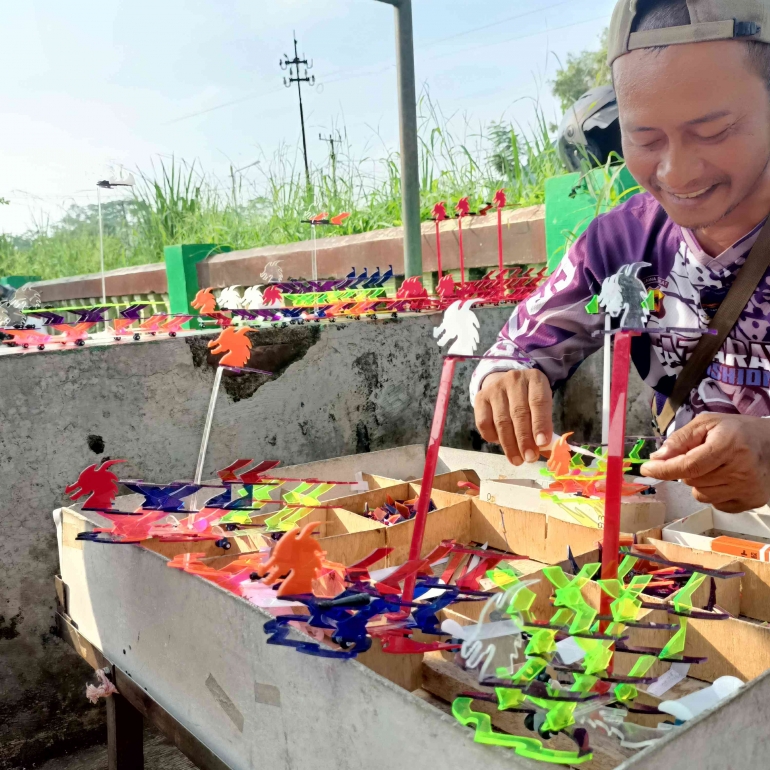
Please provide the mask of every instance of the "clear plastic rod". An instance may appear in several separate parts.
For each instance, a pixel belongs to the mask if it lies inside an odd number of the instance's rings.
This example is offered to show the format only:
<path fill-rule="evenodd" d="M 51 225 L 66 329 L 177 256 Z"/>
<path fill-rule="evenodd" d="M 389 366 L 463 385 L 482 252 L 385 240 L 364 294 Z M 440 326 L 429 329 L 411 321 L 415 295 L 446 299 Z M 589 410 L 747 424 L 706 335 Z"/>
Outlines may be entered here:
<path fill-rule="evenodd" d="M 194 484 L 200 484 L 202 479 L 203 470 L 212 424 L 216 404 L 223 371 L 222 367 L 217 367 L 215 378 L 205 423 L 194 479 Z"/>

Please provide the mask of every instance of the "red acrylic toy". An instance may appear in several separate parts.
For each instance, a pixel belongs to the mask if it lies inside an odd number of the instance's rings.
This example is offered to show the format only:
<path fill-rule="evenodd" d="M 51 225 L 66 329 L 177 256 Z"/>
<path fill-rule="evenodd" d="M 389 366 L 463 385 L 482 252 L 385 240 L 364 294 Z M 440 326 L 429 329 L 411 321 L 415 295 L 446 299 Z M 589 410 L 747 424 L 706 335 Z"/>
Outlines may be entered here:
<path fill-rule="evenodd" d="M 67 486 L 64 492 L 75 502 L 84 496 L 86 498 L 83 504 L 83 508 L 109 509 L 113 506 L 118 490 L 118 477 L 108 469 L 119 463 L 126 462 L 122 458 L 113 460 L 106 460 L 98 464 L 94 464 L 88 467 L 81 472 L 76 482 Z"/>

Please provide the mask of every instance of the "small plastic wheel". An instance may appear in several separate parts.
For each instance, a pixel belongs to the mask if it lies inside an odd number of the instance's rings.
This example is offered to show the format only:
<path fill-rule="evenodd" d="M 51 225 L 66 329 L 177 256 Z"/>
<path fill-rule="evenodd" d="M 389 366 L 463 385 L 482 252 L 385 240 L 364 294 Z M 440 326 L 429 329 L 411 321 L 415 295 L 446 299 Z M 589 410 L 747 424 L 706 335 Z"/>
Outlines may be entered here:
<path fill-rule="evenodd" d="M 135 341 L 139 341 L 141 337 L 142 336 L 138 333 L 133 334 L 133 338 Z"/>
<path fill-rule="evenodd" d="M 170 337 L 176 337 L 178 332 L 172 331 L 168 333 Z"/>
<path fill-rule="evenodd" d="M 82 347 L 85 346 L 85 340 L 81 339 L 79 339 L 75 341 L 75 345 L 78 346 Z"/>
<path fill-rule="evenodd" d="M 23 343 L 22 346 L 24 349 L 28 349 L 29 348 L 29 344 L 27 343 Z"/>
<path fill-rule="evenodd" d="M 120 342 L 121 341 L 121 337 L 117 336 L 115 336 L 114 339 L 116 342 Z"/>
<path fill-rule="evenodd" d="M 37 349 L 42 351 L 43 350 L 45 349 L 45 345 L 43 344 L 39 344 L 37 347 Z"/>
<path fill-rule="evenodd" d="M 151 336 L 156 336 L 156 332 L 150 332 Z"/>

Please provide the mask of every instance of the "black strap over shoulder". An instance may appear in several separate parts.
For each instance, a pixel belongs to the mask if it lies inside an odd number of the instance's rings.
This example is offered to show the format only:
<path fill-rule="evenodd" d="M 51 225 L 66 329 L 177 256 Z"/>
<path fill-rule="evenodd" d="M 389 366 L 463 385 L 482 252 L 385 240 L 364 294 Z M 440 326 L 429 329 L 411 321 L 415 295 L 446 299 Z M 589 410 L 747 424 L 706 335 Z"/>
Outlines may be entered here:
<path fill-rule="evenodd" d="M 717 334 L 703 334 L 676 380 L 671 394 L 660 413 L 655 418 L 659 432 L 664 436 L 675 416 L 677 411 L 688 399 L 693 389 L 699 384 L 711 363 L 739 319 L 741 314 L 756 290 L 760 282 L 770 266 L 770 219 L 763 227 L 756 242 L 738 273 L 727 295 L 718 309 L 709 326 Z"/>

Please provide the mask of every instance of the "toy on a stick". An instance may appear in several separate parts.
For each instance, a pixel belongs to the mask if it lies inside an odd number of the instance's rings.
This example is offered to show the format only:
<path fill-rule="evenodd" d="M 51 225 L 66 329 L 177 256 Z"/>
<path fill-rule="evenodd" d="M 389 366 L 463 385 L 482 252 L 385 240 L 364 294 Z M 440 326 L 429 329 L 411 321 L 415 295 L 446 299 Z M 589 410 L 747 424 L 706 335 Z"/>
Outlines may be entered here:
<path fill-rule="evenodd" d="M 83 504 L 84 509 L 109 509 L 113 506 L 118 490 L 118 477 L 108 469 L 115 465 L 126 461 L 122 459 L 106 459 L 100 463 L 89 466 L 81 472 L 76 482 L 65 487 L 65 492 L 73 502 L 85 497 Z"/>
<path fill-rule="evenodd" d="M 459 251 L 459 257 L 461 280 L 461 285 L 465 286 L 465 276 L 464 253 L 462 222 L 463 218 L 470 215 L 470 206 L 467 196 L 460 199 L 455 208 L 456 213 L 457 211 L 458 227 Z"/>
<path fill-rule="evenodd" d="M 445 202 L 441 201 L 434 206 L 432 210 L 432 217 L 435 223 L 436 245 L 438 272 L 439 282 L 442 277 L 442 262 L 440 236 L 440 223 L 448 218 Z"/>
<path fill-rule="evenodd" d="M 240 368 L 245 366 L 250 357 L 252 344 L 248 334 L 250 330 L 247 326 L 237 330 L 232 327 L 226 327 L 216 339 L 207 343 L 213 355 L 224 354 L 219 362 L 220 366 Z"/>

